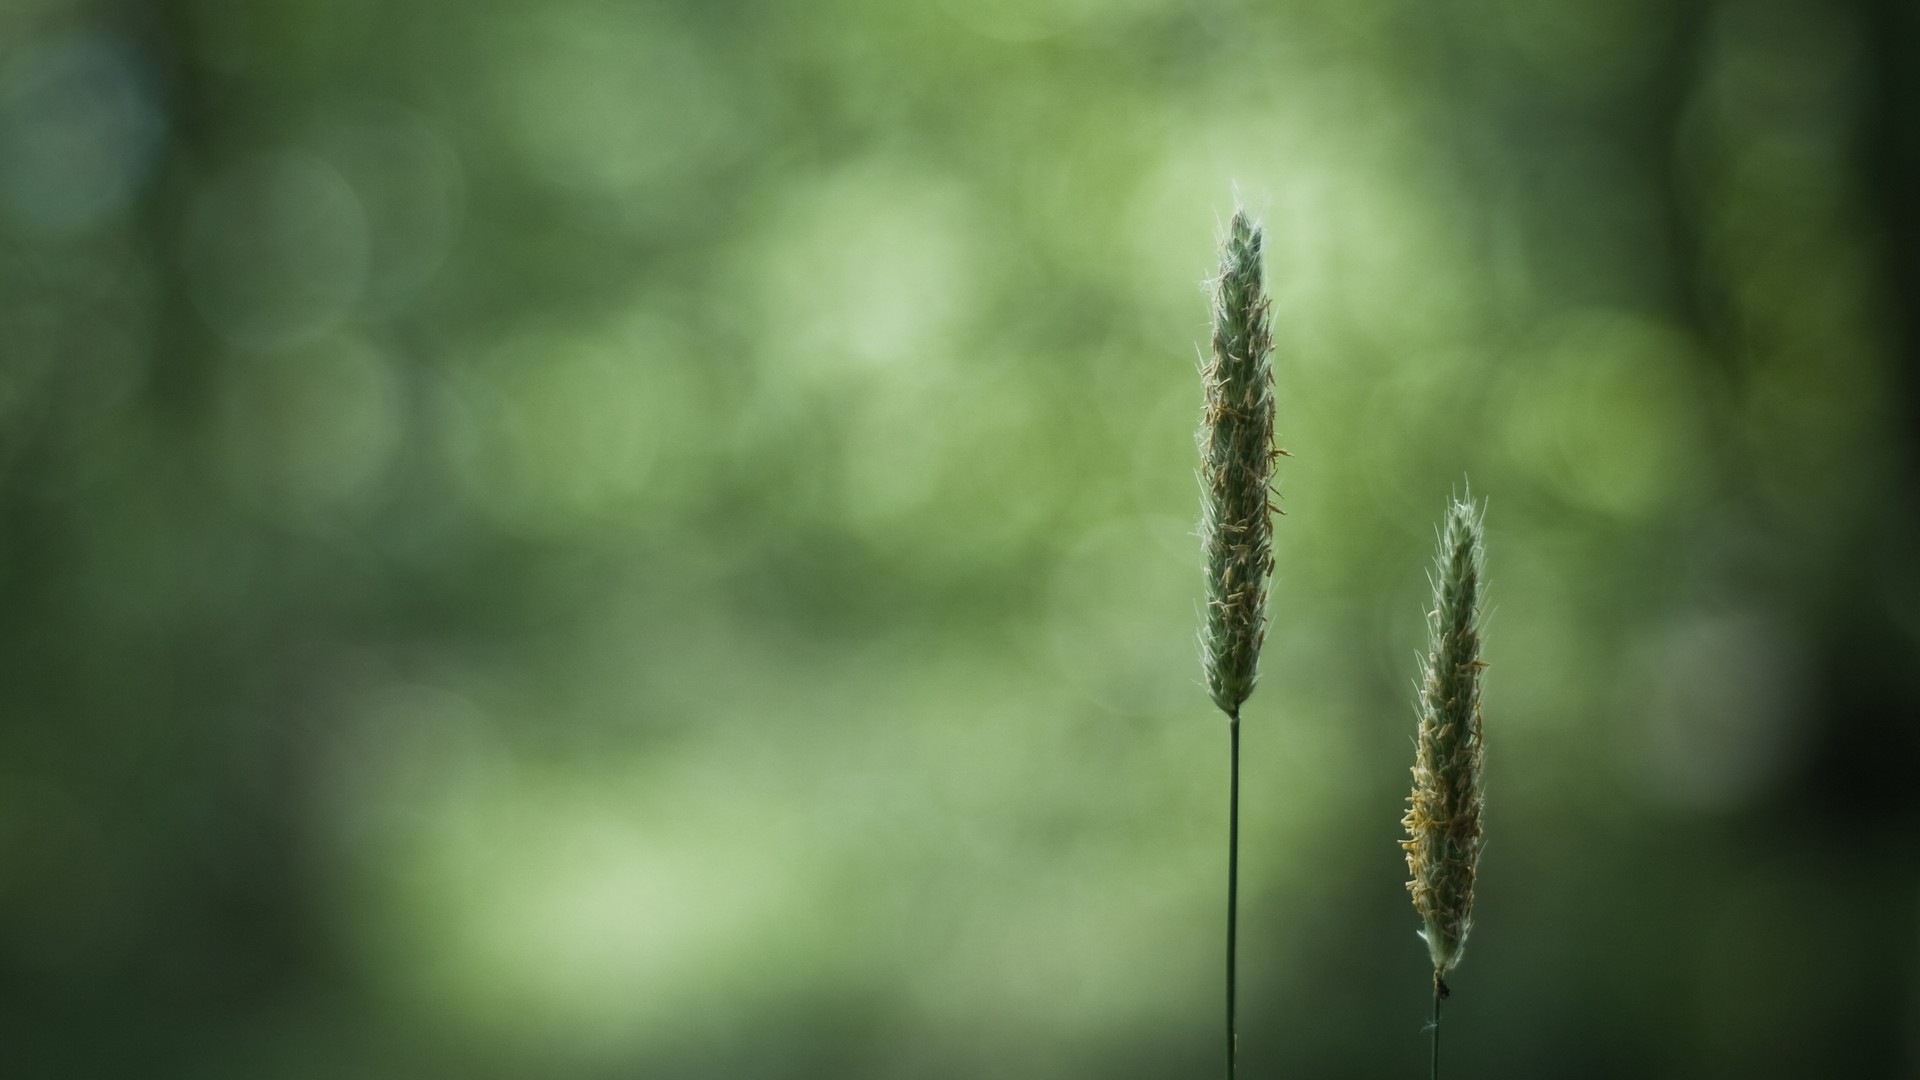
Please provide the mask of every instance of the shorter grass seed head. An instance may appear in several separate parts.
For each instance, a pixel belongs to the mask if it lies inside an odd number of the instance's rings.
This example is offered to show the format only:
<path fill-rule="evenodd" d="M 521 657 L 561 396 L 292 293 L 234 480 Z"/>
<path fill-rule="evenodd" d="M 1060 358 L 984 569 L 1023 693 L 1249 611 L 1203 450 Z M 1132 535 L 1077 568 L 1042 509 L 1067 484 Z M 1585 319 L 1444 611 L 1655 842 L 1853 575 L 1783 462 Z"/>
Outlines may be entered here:
<path fill-rule="evenodd" d="M 1435 601 L 1428 617 L 1431 644 L 1421 673 L 1413 789 L 1403 822 L 1410 838 L 1402 842 L 1411 876 L 1408 885 L 1432 960 L 1437 984 L 1458 964 L 1470 930 L 1476 873 L 1482 845 L 1483 761 L 1481 710 L 1481 621 L 1479 610 L 1484 579 L 1483 512 L 1469 497 L 1451 500 L 1440 536 L 1434 578 Z"/>

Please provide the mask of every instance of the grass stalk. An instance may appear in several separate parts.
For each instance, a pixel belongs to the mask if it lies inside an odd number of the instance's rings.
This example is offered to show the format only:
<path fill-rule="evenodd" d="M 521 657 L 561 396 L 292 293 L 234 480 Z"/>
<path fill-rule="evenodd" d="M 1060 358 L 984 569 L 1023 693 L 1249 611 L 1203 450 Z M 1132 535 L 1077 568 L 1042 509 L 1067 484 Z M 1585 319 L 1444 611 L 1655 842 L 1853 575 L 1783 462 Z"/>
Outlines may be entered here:
<path fill-rule="evenodd" d="M 1236 1075 L 1237 1041 L 1237 902 L 1240 764 L 1240 721 L 1236 712 L 1229 717 L 1230 743 L 1230 776 L 1226 980 L 1226 1038 L 1227 1074 L 1230 1080 Z"/>
<path fill-rule="evenodd" d="M 1439 1080 L 1441 1003 L 1450 992 L 1443 980 L 1436 976 L 1433 983 L 1433 996 L 1432 1015 L 1429 1027 L 1431 1041 L 1430 1058 L 1430 1080 Z"/>

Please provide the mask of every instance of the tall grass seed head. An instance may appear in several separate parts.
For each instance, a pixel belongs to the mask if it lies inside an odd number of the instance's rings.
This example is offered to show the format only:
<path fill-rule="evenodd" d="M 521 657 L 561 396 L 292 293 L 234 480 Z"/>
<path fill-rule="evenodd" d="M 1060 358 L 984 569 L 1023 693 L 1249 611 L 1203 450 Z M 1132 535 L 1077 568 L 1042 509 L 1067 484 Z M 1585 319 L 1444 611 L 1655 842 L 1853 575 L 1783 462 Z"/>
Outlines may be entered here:
<path fill-rule="evenodd" d="M 1214 703 L 1233 718 L 1256 686 L 1259 650 L 1264 640 L 1268 579 L 1272 569 L 1272 475 L 1275 458 L 1269 302 L 1262 279 L 1262 230 L 1238 209 L 1221 244 L 1219 274 L 1212 282 L 1211 347 L 1202 364 L 1204 415 L 1197 437 L 1202 461 L 1203 513 L 1201 529 L 1206 567 L 1206 607 L 1200 635 L 1208 690 Z"/>

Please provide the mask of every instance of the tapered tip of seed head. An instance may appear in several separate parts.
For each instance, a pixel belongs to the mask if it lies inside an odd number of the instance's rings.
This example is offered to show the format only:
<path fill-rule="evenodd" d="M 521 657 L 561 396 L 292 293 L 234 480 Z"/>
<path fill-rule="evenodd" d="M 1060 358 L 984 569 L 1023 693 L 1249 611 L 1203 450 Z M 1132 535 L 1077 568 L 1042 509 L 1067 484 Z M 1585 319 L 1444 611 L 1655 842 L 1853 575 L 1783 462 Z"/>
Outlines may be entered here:
<path fill-rule="evenodd" d="M 1257 270 L 1262 251 L 1263 235 L 1259 223 L 1250 217 L 1243 208 L 1237 208 L 1230 222 L 1227 235 L 1222 245 L 1223 269 L 1227 272 Z"/>
<path fill-rule="evenodd" d="M 1463 574 L 1477 578 L 1483 570 L 1485 560 L 1484 543 L 1484 525 L 1485 503 L 1473 501 L 1470 492 L 1465 496 L 1450 499 L 1440 532 L 1437 559 L 1438 592 L 1442 595 L 1459 585 Z"/>
<path fill-rule="evenodd" d="M 1244 208 L 1236 208 L 1229 225 L 1229 237 L 1236 241 L 1257 243 L 1260 230 L 1258 224 L 1252 219 Z"/>
<path fill-rule="evenodd" d="M 1452 498 L 1449 502 L 1446 518 L 1445 532 L 1448 537 L 1467 539 L 1478 545 L 1483 531 L 1485 504 L 1473 499 L 1469 489 L 1463 496 Z"/>

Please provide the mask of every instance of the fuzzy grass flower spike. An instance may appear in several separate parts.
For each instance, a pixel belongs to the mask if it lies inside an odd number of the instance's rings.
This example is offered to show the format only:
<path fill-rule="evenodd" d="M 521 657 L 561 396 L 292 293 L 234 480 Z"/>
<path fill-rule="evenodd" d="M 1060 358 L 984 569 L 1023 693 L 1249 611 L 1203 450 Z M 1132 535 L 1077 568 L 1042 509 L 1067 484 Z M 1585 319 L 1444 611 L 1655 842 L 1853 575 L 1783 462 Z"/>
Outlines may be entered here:
<path fill-rule="evenodd" d="M 1271 479 L 1275 458 L 1269 303 L 1263 286 L 1261 230 L 1241 211 L 1236 211 L 1222 244 L 1219 275 L 1213 282 L 1211 349 L 1203 367 L 1204 415 L 1198 438 L 1202 457 L 1203 513 L 1201 530 L 1206 556 L 1206 608 L 1202 631 L 1202 649 L 1208 690 L 1215 704 L 1232 719 L 1256 686 L 1259 650 L 1264 640 L 1267 584 L 1272 568 L 1272 523 Z"/>
<path fill-rule="evenodd" d="M 1483 511 L 1469 496 L 1450 501 L 1440 536 L 1433 583 L 1436 598 L 1428 614 L 1429 646 L 1420 679 L 1413 790 L 1403 822 L 1409 838 L 1402 842 L 1411 876 L 1408 884 L 1434 969 L 1433 1076 L 1438 1076 L 1438 1030 L 1440 1001 L 1450 993 L 1444 978 L 1459 962 L 1471 927 L 1475 883 L 1483 842 L 1482 813 L 1484 799 L 1481 700 L 1481 606 L 1484 583 Z"/>

